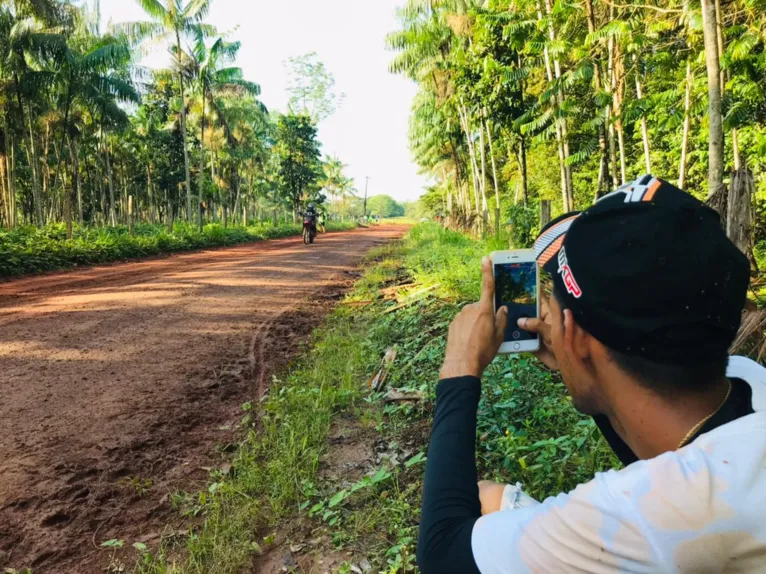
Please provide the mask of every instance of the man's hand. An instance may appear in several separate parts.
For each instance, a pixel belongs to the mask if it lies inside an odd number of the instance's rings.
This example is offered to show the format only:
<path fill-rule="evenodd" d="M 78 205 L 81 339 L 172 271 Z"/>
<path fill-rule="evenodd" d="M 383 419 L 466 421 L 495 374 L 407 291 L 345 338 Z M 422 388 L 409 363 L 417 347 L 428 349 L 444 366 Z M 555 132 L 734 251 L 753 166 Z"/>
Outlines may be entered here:
<path fill-rule="evenodd" d="M 441 379 L 465 376 L 474 376 L 480 378 L 486 368 L 494 359 L 503 341 L 507 320 L 507 308 L 503 307 L 495 314 L 494 307 L 495 284 L 491 260 L 485 257 L 482 261 L 482 292 L 480 302 L 465 307 L 450 325 L 445 361 L 440 374 Z"/>
<path fill-rule="evenodd" d="M 541 316 L 539 319 L 535 318 L 522 318 L 518 320 L 518 325 L 521 329 L 537 334 L 540 340 L 540 349 L 533 354 L 550 369 L 555 371 L 559 370 L 558 362 L 552 350 L 551 337 L 551 331 L 552 317 L 547 299 L 543 298 L 541 304 Z"/>

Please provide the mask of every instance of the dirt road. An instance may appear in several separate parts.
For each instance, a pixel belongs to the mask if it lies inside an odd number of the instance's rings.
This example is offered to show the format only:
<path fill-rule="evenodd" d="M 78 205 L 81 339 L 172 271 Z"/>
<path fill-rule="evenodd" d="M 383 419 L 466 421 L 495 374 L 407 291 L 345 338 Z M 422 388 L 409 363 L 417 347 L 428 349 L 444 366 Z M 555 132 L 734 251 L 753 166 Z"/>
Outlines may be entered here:
<path fill-rule="evenodd" d="M 367 249 L 401 235 L 405 228 L 390 226 L 322 236 L 313 247 L 292 239 L 21 280 L 0 284 L 0 569 L 31 567 L 35 573 L 103 572 L 111 557 L 99 545 L 108 538 L 154 542 L 167 521 L 179 520 L 170 508 L 169 494 L 179 489 L 192 490 L 205 484 L 208 467 L 221 460 L 220 447 L 234 438 L 232 428 L 241 416 L 240 404 L 265 392 L 272 371 L 285 363 L 301 338 L 309 332 Z"/>

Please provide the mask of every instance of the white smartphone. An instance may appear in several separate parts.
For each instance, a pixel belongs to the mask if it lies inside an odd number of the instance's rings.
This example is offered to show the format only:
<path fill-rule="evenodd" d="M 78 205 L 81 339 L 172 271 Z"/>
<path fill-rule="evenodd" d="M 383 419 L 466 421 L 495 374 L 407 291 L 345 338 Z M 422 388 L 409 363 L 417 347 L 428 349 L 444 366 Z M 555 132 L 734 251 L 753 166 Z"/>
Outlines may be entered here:
<path fill-rule="evenodd" d="M 492 261 L 495 281 L 495 310 L 505 305 L 508 309 L 508 322 L 503 343 L 500 349 L 500 354 L 532 352 L 539 350 L 540 344 L 538 336 L 518 328 L 518 320 L 525 317 L 536 318 L 540 316 L 539 293 L 539 272 L 533 250 L 494 251 L 490 256 Z"/>

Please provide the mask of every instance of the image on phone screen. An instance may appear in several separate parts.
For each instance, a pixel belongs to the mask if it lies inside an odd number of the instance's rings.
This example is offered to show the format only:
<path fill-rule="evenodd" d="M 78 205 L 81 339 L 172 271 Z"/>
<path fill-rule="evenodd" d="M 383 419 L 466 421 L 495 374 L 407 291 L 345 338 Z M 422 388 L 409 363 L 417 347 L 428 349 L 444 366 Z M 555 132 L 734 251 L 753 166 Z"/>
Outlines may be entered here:
<path fill-rule="evenodd" d="M 537 316 L 537 286 L 536 263 L 532 262 L 498 264 L 494 265 L 495 283 L 496 310 L 505 305 L 508 309 L 508 321 L 504 338 L 504 342 L 535 340 L 537 335 L 520 329 L 517 322 L 521 318 L 533 318 Z"/>

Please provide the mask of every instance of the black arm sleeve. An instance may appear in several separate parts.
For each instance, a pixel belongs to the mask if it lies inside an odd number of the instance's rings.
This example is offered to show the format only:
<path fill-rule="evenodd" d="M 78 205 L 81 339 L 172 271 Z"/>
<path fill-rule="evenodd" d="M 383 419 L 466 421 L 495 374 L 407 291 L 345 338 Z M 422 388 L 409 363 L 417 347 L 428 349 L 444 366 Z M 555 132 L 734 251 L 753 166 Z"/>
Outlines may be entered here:
<path fill-rule="evenodd" d="M 482 515 L 478 489 L 475 455 L 477 411 L 481 387 L 480 380 L 474 377 L 461 377 L 441 381 L 437 387 L 434 421 L 426 468 L 417 556 L 419 565 L 423 574 L 480 574 L 473 556 L 471 541 L 473 526 Z"/>

